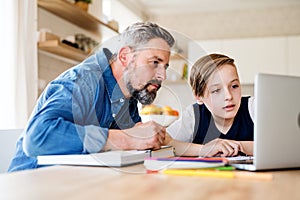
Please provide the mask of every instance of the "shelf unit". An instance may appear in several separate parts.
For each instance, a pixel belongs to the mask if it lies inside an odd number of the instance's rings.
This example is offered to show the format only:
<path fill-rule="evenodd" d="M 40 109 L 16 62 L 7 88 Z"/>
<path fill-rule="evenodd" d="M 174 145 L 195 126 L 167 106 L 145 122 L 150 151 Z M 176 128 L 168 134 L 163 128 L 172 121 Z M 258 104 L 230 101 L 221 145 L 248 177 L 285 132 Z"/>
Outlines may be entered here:
<path fill-rule="evenodd" d="M 118 30 L 117 30 L 108 24 L 100 20 L 89 14 L 85 11 L 65 0 L 38 0 L 38 6 L 54 14 L 55 15 L 60 17 L 84 29 L 94 33 L 101 33 L 103 36 L 105 33 L 112 34 L 118 34 Z"/>
<path fill-rule="evenodd" d="M 165 80 L 163 83 L 163 84 L 168 85 L 173 85 L 177 84 L 181 85 L 188 84 L 188 81 L 183 79 L 179 79 L 177 80 L 173 80 L 175 81 L 169 80 Z"/>
<path fill-rule="evenodd" d="M 118 34 L 118 30 L 112 27 L 108 24 L 98 19 L 66 0 L 38 0 L 38 7 L 39 7 L 79 27 L 99 36 L 102 38 L 111 37 Z M 77 61 L 82 61 L 89 55 L 83 51 L 67 45 L 60 43 L 54 45 L 50 42 L 46 41 L 38 44 L 39 50 L 45 51 L 56 55 Z"/>
<path fill-rule="evenodd" d="M 49 82 L 56 78 L 61 73 L 77 64 L 87 58 L 89 54 L 81 50 L 60 42 L 60 36 L 63 36 L 65 32 L 70 35 L 82 32 L 88 36 L 97 38 L 96 40 L 101 43 L 107 39 L 119 34 L 117 29 L 102 20 L 97 18 L 73 4 L 72 1 L 66 0 L 37 0 L 37 6 L 39 9 L 41 15 L 38 21 L 39 24 L 43 24 L 42 27 L 46 29 L 49 27 L 49 32 L 53 31 L 52 36 L 42 40 L 37 44 L 38 48 L 38 79 L 39 83 L 38 88 L 38 93 L 41 94 L 41 93 Z M 60 31 L 60 29 L 66 29 L 67 31 Z M 50 20 L 48 25 L 47 17 Z M 68 27 L 61 26 L 63 24 Z"/>
<path fill-rule="evenodd" d="M 89 54 L 86 53 L 81 50 L 75 48 L 65 44 L 58 42 L 60 41 L 53 40 L 49 40 L 51 41 L 39 42 L 38 45 L 39 50 L 42 50 L 51 53 L 67 58 L 77 61 L 81 61 L 88 57 Z"/>
<path fill-rule="evenodd" d="M 173 52 L 172 51 L 170 58 L 170 63 L 169 61 L 170 66 L 168 70 L 167 71 L 167 78 L 164 82 L 163 84 L 168 85 L 182 85 L 187 84 L 187 80 L 182 79 L 182 74 L 183 66 L 186 62 L 186 59 L 184 55 L 179 53 Z"/>
<path fill-rule="evenodd" d="M 186 58 L 181 54 L 175 53 L 171 53 L 171 55 L 170 59 L 173 60 L 185 60 Z"/>

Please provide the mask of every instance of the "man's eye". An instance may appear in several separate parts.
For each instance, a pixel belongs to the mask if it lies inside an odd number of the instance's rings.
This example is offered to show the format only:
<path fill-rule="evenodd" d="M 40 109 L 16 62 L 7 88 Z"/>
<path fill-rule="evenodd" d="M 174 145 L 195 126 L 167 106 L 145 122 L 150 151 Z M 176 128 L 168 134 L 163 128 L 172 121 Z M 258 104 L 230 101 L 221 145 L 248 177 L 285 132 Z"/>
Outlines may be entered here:
<path fill-rule="evenodd" d="M 155 65 L 158 65 L 160 63 L 157 61 L 153 61 L 154 66 Z"/>
<path fill-rule="evenodd" d="M 150 65 L 152 66 L 150 67 L 157 68 L 159 64 L 159 62 L 155 60 L 156 61 L 150 61 L 149 64 Z"/>
<path fill-rule="evenodd" d="M 232 89 L 233 87 L 234 89 L 239 87 L 239 85 L 235 84 L 237 85 L 232 85 Z"/>
<path fill-rule="evenodd" d="M 163 66 L 163 64 L 156 60 L 155 61 L 151 61 L 150 63 L 154 68 L 158 68 L 159 66 Z M 164 65 L 165 71 L 169 66 L 169 64 L 165 64 L 167 65 Z"/>
<path fill-rule="evenodd" d="M 157 61 L 153 61 L 149 62 L 150 64 L 153 68 L 157 68 L 159 64 L 159 62 Z"/>

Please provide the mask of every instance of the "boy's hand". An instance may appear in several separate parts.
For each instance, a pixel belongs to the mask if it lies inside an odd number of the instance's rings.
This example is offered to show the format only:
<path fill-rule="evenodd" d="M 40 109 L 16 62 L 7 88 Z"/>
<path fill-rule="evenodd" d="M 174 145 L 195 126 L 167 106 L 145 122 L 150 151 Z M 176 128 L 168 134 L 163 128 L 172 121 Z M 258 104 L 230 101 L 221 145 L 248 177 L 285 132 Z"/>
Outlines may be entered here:
<path fill-rule="evenodd" d="M 200 156 L 204 157 L 208 157 L 219 156 L 224 157 L 237 156 L 240 150 L 242 152 L 244 151 L 242 146 L 240 142 L 239 141 L 220 139 L 218 138 L 204 145 L 203 146 L 200 151 Z"/>

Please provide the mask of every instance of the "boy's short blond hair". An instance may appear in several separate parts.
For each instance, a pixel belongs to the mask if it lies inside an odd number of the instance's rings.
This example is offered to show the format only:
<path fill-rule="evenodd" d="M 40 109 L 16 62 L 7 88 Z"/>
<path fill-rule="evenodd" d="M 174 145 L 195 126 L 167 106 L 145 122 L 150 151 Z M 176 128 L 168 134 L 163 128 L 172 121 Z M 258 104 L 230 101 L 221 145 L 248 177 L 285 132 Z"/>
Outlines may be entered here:
<path fill-rule="evenodd" d="M 235 64 L 234 63 L 234 59 L 231 58 L 225 55 L 219 54 L 210 54 L 203 57 L 202 57 L 195 62 L 191 69 L 190 78 L 190 84 L 192 88 L 194 95 L 199 97 L 203 96 L 206 86 L 208 80 L 215 71 L 221 66 L 225 64 L 227 64 L 231 65 L 236 68 Z"/>

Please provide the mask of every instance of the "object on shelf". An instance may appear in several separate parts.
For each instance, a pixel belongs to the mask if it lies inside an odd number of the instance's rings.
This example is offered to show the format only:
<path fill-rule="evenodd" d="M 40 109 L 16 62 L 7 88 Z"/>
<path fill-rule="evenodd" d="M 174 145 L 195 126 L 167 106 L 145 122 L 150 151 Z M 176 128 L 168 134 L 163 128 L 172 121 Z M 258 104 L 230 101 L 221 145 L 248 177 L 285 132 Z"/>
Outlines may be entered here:
<path fill-rule="evenodd" d="M 38 6 L 53 14 L 66 20 L 78 26 L 94 33 L 99 34 L 104 38 L 107 36 L 113 36 L 113 35 L 118 33 L 118 31 L 102 21 L 91 15 L 89 13 L 82 10 L 73 4 L 66 0 L 38 0 Z"/>
<path fill-rule="evenodd" d="M 79 49 L 77 49 L 72 46 L 65 44 L 61 42 L 59 37 L 54 35 L 55 34 L 46 33 L 46 34 L 45 38 L 48 40 L 39 41 L 38 44 L 38 48 L 47 52 L 51 53 L 64 57 L 68 58 L 73 60 L 80 61 L 84 60 L 88 55 L 88 53 L 86 53 L 83 51 Z"/>
<path fill-rule="evenodd" d="M 167 81 L 171 81 L 175 82 L 183 80 L 187 80 L 187 74 L 188 68 L 187 70 L 186 61 L 182 54 L 172 54 L 170 60 L 170 66 L 167 71 L 166 73 L 167 77 Z M 186 69 L 185 68 L 186 65 Z"/>
<path fill-rule="evenodd" d="M 176 60 L 183 60 L 184 58 L 185 57 L 181 54 L 176 53 L 172 52 L 171 54 L 171 58 L 169 59 Z"/>
<path fill-rule="evenodd" d="M 75 48 L 78 49 L 79 47 L 77 43 L 74 43 L 64 39 L 63 38 L 62 43 L 63 43 L 70 46 Z"/>
<path fill-rule="evenodd" d="M 75 3 L 74 4 L 80 8 L 87 12 L 88 10 L 88 8 L 89 4 L 93 1 L 89 0 L 75 0 Z"/>
<path fill-rule="evenodd" d="M 80 61 L 84 60 L 89 54 L 98 44 L 96 41 L 88 37 L 83 34 L 77 34 L 74 36 L 75 40 L 75 42 L 73 42 L 69 40 L 66 39 L 69 38 L 74 38 L 70 36 L 69 36 L 64 39 L 61 41 L 60 37 L 48 32 L 40 32 L 39 40 L 38 44 L 38 48 L 45 51 L 64 57 L 68 58 L 73 60 Z"/>
<path fill-rule="evenodd" d="M 108 20 L 108 25 L 114 29 L 118 31 L 119 29 L 119 25 L 117 21 L 115 20 L 110 20 L 109 22 Z"/>
<path fill-rule="evenodd" d="M 88 57 L 88 54 L 87 54 L 80 50 L 65 44 L 59 43 L 59 41 L 45 41 L 47 42 L 43 42 L 39 43 L 38 48 L 47 52 L 51 53 L 77 61 L 81 61 Z"/>
<path fill-rule="evenodd" d="M 49 32 L 51 31 L 46 29 L 42 29 L 38 31 L 38 42 L 43 42 L 51 40 L 55 40 L 59 41 L 60 39 L 61 38 L 57 36 Z"/>
<path fill-rule="evenodd" d="M 188 65 L 185 63 L 183 66 L 182 73 L 182 77 L 180 77 L 184 80 L 187 80 L 188 78 Z"/>
<path fill-rule="evenodd" d="M 94 48 L 98 46 L 99 43 L 92 39 L 93 38 L 88 37 L 83 34 L 76 34 L 75 37 L 75 43 L 77 43 L 79 48 L 80 49 L 85 52 L 88 53 L 92 52 Z"/>

